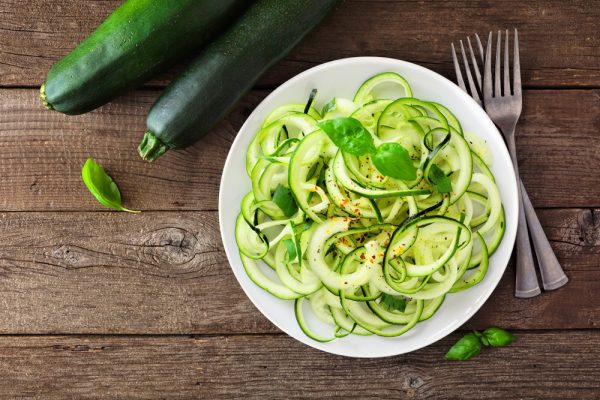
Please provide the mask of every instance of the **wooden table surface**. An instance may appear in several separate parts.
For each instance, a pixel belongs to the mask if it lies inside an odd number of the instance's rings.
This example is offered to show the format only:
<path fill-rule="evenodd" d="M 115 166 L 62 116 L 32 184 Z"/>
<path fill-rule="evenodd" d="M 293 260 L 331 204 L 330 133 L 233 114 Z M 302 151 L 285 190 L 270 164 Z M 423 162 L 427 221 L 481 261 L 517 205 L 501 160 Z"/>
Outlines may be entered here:
<path fill-rule="evenodd" d="M 136 151 L 149 107 L 175 72 L 167 73 L 97 111 L 76 118 L 45 111 L 38 100 L 38 89 L 51 65 L 84 38 L 120 3 L 116 0 L 0 0 L 0 320 L 0 398 L 328 398 L 593 399 L 600 398 L 600 6 L 600 1 L 347 1 L 289 56 L 275 66 L 211 134 L 188 151 L 171 152 L 153 165 L 141 161 Z M 218 235 L 217 202 L 220 174 L 230 146 L 244 119 L 271 90 L 295 74 L 320 63 L 344 57 L 370 55 L 393 57 L 420 64 L 454 80 L 449 44 L 471 34 L 509 27 L 520 29 L 524 108 L 517 132 L 521 174 L 558 257 L 571 281 L 564 288 L 527 300 L 514 298 L 514 268 L 511 263 L 503 280 L 483 308 L 460 331 L 424 349 L 405 355 L 381 359 L 349 359 L 316 351 L 283 334 L 261 315 L 245 296 L 231 272 Z M 95 202 L 80 180 L 80 167 L 90 154 L 118 181 L 127 205 L 145 210 L 140 216 L 108 211 Z M 509 347 L 487 351 L 469 362 L 445 362 L 444 351 L 467 330 L 495 324 L 515 331 L 516 342 Z"/>

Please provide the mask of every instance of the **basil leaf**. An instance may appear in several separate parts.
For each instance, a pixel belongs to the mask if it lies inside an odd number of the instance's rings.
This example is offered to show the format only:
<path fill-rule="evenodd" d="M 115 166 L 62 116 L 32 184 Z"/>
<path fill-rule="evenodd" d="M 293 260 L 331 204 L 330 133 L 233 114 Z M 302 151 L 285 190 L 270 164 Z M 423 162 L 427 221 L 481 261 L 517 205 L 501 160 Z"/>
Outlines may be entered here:
<path fill-rule="evenodd" d="M 287 250 L 286 259 L 287 262 L 293 261 L 297 257 L 297 253 L 296 246 L 293 240 L 291 239 L 285 239 L 284 238 L 283 243 L 286 247 Z"/>
<path fill-rule="evenodd" d="M 381 298 L 379 305 L 385 308 L 386 310 L 391 311 L 397 310 L 401 312 L 404 312 L 406 308 L 406 301 L 404 298 L 400 298 L 384 293 Z"/>
<path fill-rule="evenodd" d="M 481 343 L 485 346 L 489 346 L 490 344 L 488 340 L 484 337 L 482 333 L 479 332 L 474 330 L 473 332 L 479 339 Z"/>
<path fill-rule="evenodd" d="M 451 192 L 452 188 L 450 179 L 446 175 L 436 164 L 432 164 L 429 170 L 429 179 L 439 193 L 447 193 Z"/>
<path fill-rule="evenodd" d="M 445 355 L 446 359 L 451 360 L 467 360 L 479 354 L 481 350 L 481 344 L 479 338 L 473 333 L 469 333 L 464 336 L 451 347 Z"/>
<path fill-rule="evenodd" d="M 86 186 L 95 198 L 104 206 L 116 210 L 137 213 L 142 211 L 131 210 L 122 206 L 122 201 L 120 192 L 114 180 L 105 172 L 103 168 L 92 159 L 88 158 L 83 167 L 81 173 L 82 179 Z"/>
<path fill-rule="evenodd" d="M 286 217 L 290 217 L 294 215 L 297 211 L 298 207 L 291 193 L 290 189 L 279 184 L 274 192 L 272 197 L 272 201 L 280 208 Z"/>
<path fill-rule="evenodd" d="M 361 156 L 375 151 L 374 141 L 369 131 L 362 125 L 360 121 L 350 117 L 343 117 L 320 122 L 319 127 L 327 134 L 337 147 L 343 151 L 356 156 Z"/>
<path fill-rule="evenodd" d="M 321 115 L 324 116 L 329 113 L 333 111 L 337 108 L 336 98 L 334 97 L 327 103 L 323 106 L 322 110 Z"/>
<path fill-rule="evenodd" d="M 417 171 L 407 150 L 398 143 L 389 142 L 381 144 L 372 156 L 372 160 L 377 169 L 383 174 L 390 177 L 402 180 L 414 180 L 417 176 Z"/>
<path fill-rule="evenodd" d="M 299 268 L 302 268 L 302 257 L 301 240 L 301 236 L 303 232 L 310 228 L 313 222 L 304 222 L 298 225 L 296 225 L 293 221 L 289 221 L 291 226 L 294 234 L 294 241 L 296 248 L 296 255 L 299 266 Z"/>
<path fill-rule="evenodd" d="M 495 347 L 500 347 L 508 345 L 513 342 L 514 336 L 509 332 L 503 329 L 496 327 L 491 327 L 484 330 L 482 334 L 486 339 L 488 341 L 490 346 Z"/>

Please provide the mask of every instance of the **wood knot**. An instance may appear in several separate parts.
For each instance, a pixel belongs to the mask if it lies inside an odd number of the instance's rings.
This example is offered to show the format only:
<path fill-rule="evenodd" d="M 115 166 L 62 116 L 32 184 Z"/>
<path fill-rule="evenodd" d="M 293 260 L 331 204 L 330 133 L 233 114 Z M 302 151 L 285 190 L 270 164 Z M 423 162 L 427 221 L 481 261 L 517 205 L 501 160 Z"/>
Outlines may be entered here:
<path fill-rule="evenodd" d="M 53 258 L 63 261 L 62 266 L 69 268 L 81 268 L 88 267 L 94 265 L 94 259 L 85 253 L 85 250 L 73 246 L 67 245 L 62 245 L 55 248 L 50 253 Z"/>
<path fill-rule="evenodd" d="M 198 245 L 198 241 L 195 235 L 181 228 L 170 227 L 151 232 L 143 244 L 147 251 L 157 262 L 162 263 L 175 264 L 175 265 L 187 263 L 193 259 L 196 253 L 196 249 Z"/>
<path fill-rule="evenodd" d="M 584 245 L 593 246 L 597 245 L 599 243 L 598 236 L 598 230 L 600 227 L 600 220 L 598 217 L 598 213 L 593 209 L 589 210 L 584 210 L 580 216 L 578 223 L 579 225 L 579 237 L 578 237 L 580 244 Z"/>
<path fill-rule="evenodd" d="M 29 189 L 32 192 L 36 193 L 36 194 L 40 192 L 40 187 L 38 186 L 38 182 L 37 178 L 34 178 L 33 182 L 30 184 Z"/>
<path fill-rule="evenodd" d="M 417 389 L 423 386 L 424 382 L 422 378 L 420 376 L 416 375 L 417 376 L 409 376 L 408 379 L 409 387 L 414 388 L 412 389 Z"/>
<path fill-rule="evenodd" d="M 75 262 L 79 259 L 76 252 L 72 252 L 69 246 L 63 245 L 57 248 L 55 248 L 52 252 L 52 256 L 56 258 L 62 259 L 71 262 Z"/>
<path fill-rule="evenodd" d="M 402 384 L 402 388 L 405 392 L 406 398 L 420 398 L 422 393 L 424 390 L 423 386 L 425 385 L 424 379 L 422 377 L 418 372 L 412 371 L 408 371 L 404 377 Z"/>

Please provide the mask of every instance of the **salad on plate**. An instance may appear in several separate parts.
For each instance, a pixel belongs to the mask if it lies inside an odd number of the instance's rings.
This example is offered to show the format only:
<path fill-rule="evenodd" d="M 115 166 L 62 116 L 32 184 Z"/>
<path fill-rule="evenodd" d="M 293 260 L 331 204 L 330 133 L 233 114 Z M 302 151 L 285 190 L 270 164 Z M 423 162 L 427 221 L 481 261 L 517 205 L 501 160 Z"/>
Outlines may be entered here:
<path fill-rule="evenodd" d="M 435 314 L 447 295 L 470 288 L 482 281 L 487 272 L 489 256 L 496 250 L 504 234 L 504 212 L 499 192 L 490 169 L 492 155 L 483 139 L 462 129 L 459 121 L 445 105 L 413 97 L 410 83 L 393 71 L 372 76 L 360 86 L 352 99 L 332 97 L 318 112 L 316 107 L 317 89 L 311 92 L 307 103 L 287 104 L 274 109 L 266 118 L 247 149 L 246 168 L 253 189 L 243 198 L 236 222 L 236 240 L 245 272 L 255 284 L 278 298 L 295 301 L 295 316 L 303 332 L 312 339 L 324 342 L 351 335 L 399 336 Z M 379 96 L 381 87 L 394 89 L 395 96 Z"/>

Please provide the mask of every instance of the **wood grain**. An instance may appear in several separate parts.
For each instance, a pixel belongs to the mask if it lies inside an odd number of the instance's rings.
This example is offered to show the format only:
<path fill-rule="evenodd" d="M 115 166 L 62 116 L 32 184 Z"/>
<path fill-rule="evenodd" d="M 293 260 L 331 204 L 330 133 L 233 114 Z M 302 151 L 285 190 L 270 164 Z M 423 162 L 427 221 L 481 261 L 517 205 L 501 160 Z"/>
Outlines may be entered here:
<path fill-rule="evenodd" d="M 483 1 L 394 1 L 348 0 L 341 5 L 334 15 L 312 34 L 291 54 L 276 66 L 261 80 L 260 85 L 276 86 L 298 73 L 317 64 L 339 58 L 371 55 L 397 58 L 421 64 L 453 79 L 454 74 L 450 56 L 450 44 L 476 32 L 484 36 L 492 29 L 516 28 L 520 29 L 523 81 L 526 86 L 551 87 L 562 85 L 589 87 L 598 87 L 600 75 L 600 38 L 597 25 L 600 9 L 598 1 L 579 0 L 566 2 L 561 0 L 538 0 L 525 2 L 514 0 L 498 3 Z M 71 0 L 49 1 L 35 1 L 3 0 L 0 6 L 0 86 L 39 86 L 43 81 L 50 66 L 80 42 L 108 15 L 118 6 L 120 0 L 93 0 L 82 2 Z M 152 81 L 151 85 L 165 85 L 181 67 Z"/>
<path fill-rule="evenodd" d="M 600 331 L 517 332 L 515 343 L 505 348 L 485 349 L 479 356 L 467 362 L 444 361 L 443 355 L 461 333 L 457 332 L 437 343 L 411 354 L 381 359 L 352 359 L 328 354 L 314 350 L 286 336 L 272 335 L 197 337 L 68 337 L 62 336 L 0 337 L 0 397 L 4 398 L 151 399 L 162 398 L 195 399 L 201 398 L 288 399 L 390 398 L 419 399 L 595 399 L 600 391 Z"/>
<path fill-rule="evenodd" d="M 145 126 L 145 115 L 156 96 L 155 91 L 137 91 L 92 113 L 75 117 L 69 117 L 42 109 L 37 99 L 37 91 L 29 89 L 0 89 L 0 193 L 10 193 L 10 196 L 0 196 L 0 209 L 8 211 L 85 210 L 102 210 L 89 194 L 80 179 L 80 169 L 88 155 L 94 157 L 117 181 L 128 205 L 134 208 L 157 210 L 216 210 L 220 176 L 225 159 L 237 131 L 253 109 L 266 95 L 268 91 L 252 91 L 209 135 L 194 146 L 183 151 L 172 151 L 153 164 L 142 161 L 137 154 L 136 148 Z M 589 172 L 600 169 L 598 130 L 600 118 L 600 90 L 537 90 L 525 92 L 525 108 L 517 132 L 519 157 L 521 161 L 521 173 L 535 207 L 600 207 L 600 189 L 596 175 Z"/>
<path fill-rule="evenodd" d="M 0 229 L 3 239 L 0 243 L 0 334 L 106 334 L 183 334 L 270 333 L 279 331 L 260 314 L 247 298 L 232 274 L 223 251 L 215 212 L 147 212 L 137 215 L 112 212 L 0 213 Z M 467 326 L 478 328 L 494 325 L 517 329 L 594 328 L 600 326 L 600 299 L 597 294 L 600 277 L 599 259 L 600 247 L 598 210 L 544 210 L 540 216 L 559 258 L 571 280 L 566 287 L 529 300 L 514 299 L 514 271 L 511 265 L 500 285 L 485 306 Z"/>
<path fill-rule="evenodd" d="M 596 174 L 600 167 L 598 131 L 600 124 L 600 1 L 579 0 L 487 1 L 345 0 L 335 14 L 270 71 L 221 124 L 200 143 L 182 152 L 171 152 L 152 166 L 140 160 L 136 151 L 148 109 L 160 91 L 182 68 L 181 64 L 150 81 L 144 89 L 132 92 L 91 114 L 72 118 L 42 110 L 36 92 L 51 65 L 70 51 L 122 2 L 118 0 L 69 0 L 35 1 L 1 0 L 0 5 L 0 89 L 0 108 L 0 398 L 63 399 L 331 398 L 482 399 L 597 399 L 600 392 L 600 188 Z M 221 244 L 216 210 L 220 175 L 225 159 L 238 128 L 269 90 L 302 71 L 329 60 L 366 55 L 392 57 L 417 63 L 455 80 L 448 46 L 469 34 L 514 27 L 519 28 L 523 79 L 526 89 L 523 114 L 517 132 L 522 178 L 539 212 L 542 223 L 571 282 L 563 288 L 528 300 L 514 298 L 514 269 L 512 263 L 491 298 L 463 328 L 468 329 L 499 325 L 516 331 L 517 341 L 509 347 L 484 351 L 478 358 L 462 363 L 444 361 L 443 355 L 461 332 L 414 353 L 385 359 L 358 360 L 334 356 L 313 350 L 280 333 L 249 301 L 232 274 Z M 136 216 L 106 211 L 93 200 L 80 180 L 80 168 L 89 155 L 99 161 L 120 185 L 127 206 L 149 210 Z"/>
<path fill-rule="evenodd" d="M 272 332 L 276 331 L 254 308 L 241 290 L 229 268 L 221 244 L 216 212 L 150 213 L 127 215 L 120 213 L 96 213 L 9 213 L 0 215 L 0 230 L 4 239 L 0 247 L 0 299 L 0 333 L 135 333 Z"/>
<path fill-rule="evenodd" d="M 87 157 L 94 157 L 118 183 L 127 204 L 133 208 L 166 210 L 175 209 L 216 210 L 220 176 L 229 149 L 237 131 L 251 111 L 265 95 L 265 91 L 248 94 L 240 105 L 205 138 L 196 146 L 183 151 L 171 151 L 160 160 L 152 164 L 143 161 L 137 153 L 137 147 L 145 129 L 145 115 L 157 95 L 156 91 L 138 91 L 87 115 L 71 117 L 41 109 L 35 90 L 0 89 L 0 175 L 0 192 L 13 194 L 0 197 L 0 209 L 8 210 L 102 210 L 101 206 L 89 195 L 80 177 L 81 167 Z"/>
<path fill-rule="evenodd" d="M 600 188 L 597 177 L 591 172 L 600 168 L 600 143 L 599 139 L 600 115 L 600 90 L 581 91 L 547 90 L 525 92 L 522 113 L 516 129 L 517 150 L 519 162 L 519 172 L 535 207 L 600 207 Z"/>

